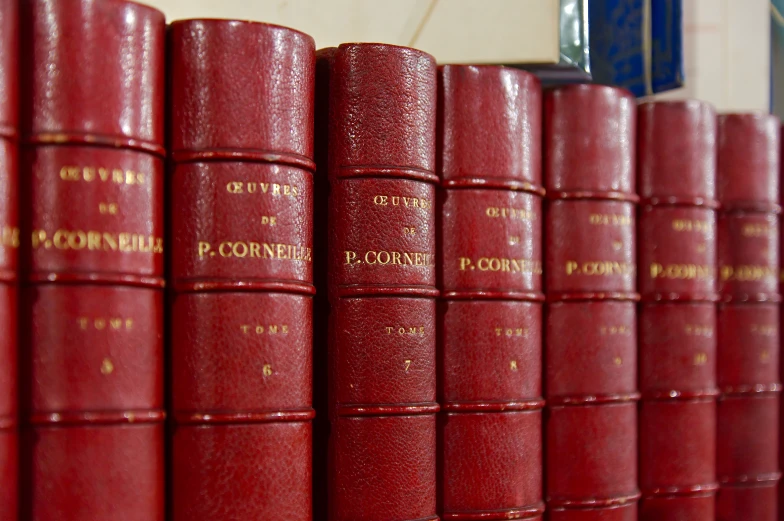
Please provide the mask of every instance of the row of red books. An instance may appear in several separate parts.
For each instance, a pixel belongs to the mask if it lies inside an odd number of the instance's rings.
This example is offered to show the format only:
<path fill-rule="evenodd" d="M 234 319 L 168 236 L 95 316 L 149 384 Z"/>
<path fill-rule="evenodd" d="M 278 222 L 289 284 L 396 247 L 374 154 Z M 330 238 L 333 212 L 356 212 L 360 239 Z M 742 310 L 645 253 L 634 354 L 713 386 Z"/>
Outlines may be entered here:
<path fill-rule="evenodd" d="M 167 25 L 160 11 L 124 0 L 0 0 L 0 519 L 31 521 L 276 521 L 280 520 L 385 521 L 539 519 L 555 521 L 776 521 L 779 472 L 779 121 L 765 114 L 717 114 L 699 101 L 641 103 L 624 90 L 598 85 L 563 86 L 543 93 L 535 75 L 496 66 L 438 66 L 419 50 L 378 44 L 348 44 L 316 52 L 313 39 L 295 30 L 253 22 L 190 19 Z"/>

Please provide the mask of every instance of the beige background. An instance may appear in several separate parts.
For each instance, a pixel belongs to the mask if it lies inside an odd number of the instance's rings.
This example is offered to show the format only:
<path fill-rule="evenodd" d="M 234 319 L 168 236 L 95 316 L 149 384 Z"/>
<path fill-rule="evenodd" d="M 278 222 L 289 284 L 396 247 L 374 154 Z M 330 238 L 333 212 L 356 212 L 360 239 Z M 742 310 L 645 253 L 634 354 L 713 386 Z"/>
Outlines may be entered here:
<path fill-rule="evenodd" d="M 145 0 L 164 11 L 168 19 L 210 17 L 260 20 L 296 28 L 314 36 L 318 47 L 334 46 L 344 41 L 377 41 L 415 46 L 432 53 L 442 62 L 488 63 L 497 62 L 548 62 L 557 58 L 557 0 Z M 769 110 L 770 13 L 768 0 L 683 0 L 686 88 L 659 96 L 666 98 L 694 97 L 711 102 L 720 110 Z"/>
<path fill-rule="evenodd" d="M 661 98 L 672 99 L 692 97 L 712 102 L 720 111 L 769 110 L 770 80 L 770 6 L 768 0 L 684 0 L 684 52 L 686 87 L 656 96 Z"/>

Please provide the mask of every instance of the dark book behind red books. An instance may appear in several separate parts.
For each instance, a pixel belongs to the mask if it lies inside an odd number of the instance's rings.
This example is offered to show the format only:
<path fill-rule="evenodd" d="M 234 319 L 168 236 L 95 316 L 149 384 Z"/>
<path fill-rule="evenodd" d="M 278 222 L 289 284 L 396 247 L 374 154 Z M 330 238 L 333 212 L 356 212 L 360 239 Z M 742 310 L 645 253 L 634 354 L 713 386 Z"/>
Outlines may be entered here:
<path fill-rule="evenodd" d="M 291 29 L 259 23 L 224 20 L 182 20 L 170 25 L 171 170 L 169 195 L 172 233 L 171 278 L 174 292 L 171 311 L 171 397 L 173 424 L 171 443 L 172 520 L 179 521 L 226 521 L 238 519 L 311 519 L 312 426 L 313 260 L 313 133 L 315 66 L 315 44 L 311 37 Z"/>
<path fill-rule="evenodd" d="M 639 423 L 639 479 L 642 495 L 640 520 L 685 519 L 696 521 L 713 521 L 715 513 L 716 475 L 716 301 L 718 297 L 716 290 L 716 115 L 711 105 L 696 101 L 643 103 L 638 109 L 638 187 L 642 199 L 638 223 L 640 311 L 639 326 L 639 385 L 642 396 Z"/>
<path fill-rule="evenodd" d="M 545 284 L 548 303 L 545 321 L 545 467 L 548 516 L 552 521 L 636 520 L 639 494 L 637 486 L 637 349 L 635 203 L 635 104 L 633 96 L 625 90 L 597 85 L 580 85 L 559 88 L 545 93 L 544 128 L 544 176 L 547 200 L 544 228 Z"/>
<path fill-rule="evenodd" d="M 0 5 L 0 333 L 0 408 L 0 502 L 4 516 L 11 520 L 16 520 L 18 504 L 18 452 L 17 401 L 17 257 L 20 240 L 18 222 L 18 174 L 17 170 L 18 150 L 18 31 L 19 24 L 17 0 L 1 0 Z"/>
<path fill-rule="evenodd" d="M 21 171 L 22 275 L 26 283 L 20 309 L 23 337 L 21 350 L 22 484 L 22 519 L 34 521 L 80 521 L 100 519 L 119 521 L 162 521 L 164 513 L 163 404 L 163 183 L 164 15 L 157 10 L 122 0 L 34 0 L 21 3 Z"/>
<path fill-rule="evenodd" d="M 718 218 L 717 236 L 720 302 L 718 309 L 718 341 L 717 380 L 720 391 L 717 412 L 717 473 L 720 485 L 716 506 L 716 520 L 721 521 L 773 521 L 777 519 L 777 487 L 780 476 L 778 461 L 779 439 L 779 398 L 781 388 L 779 370 L 779 297 L 778 290 L 779 258 L 778 198 L 779 194 L 779 122 L 774 116 L 750 113 L 721 115 L 718 119 L 717 192 L 721 207 Z"/>
<path fill-rule="evenodd" d="M 436 520 L 436 348 L 435 191 L 436 64 L 431 56 L 413 49 L 377 44 L 343 44 L 336 50 L 321 51 L 318 57 L 323 75 L 330 77 L 328 105 L 316 108 L 329 113 L 328 150 L 329 201 L 328 248 L 329 345 L 330 363 L 329 513 L 332 521 L 409 520 Z"/>
<path fill-rule="evenodd" d="M 542 350 L 542 280 L 541 91 L 539 81 L 529 72 L 492 66 L 446 66 L 439 70 L 438 168 L 441 178 L 438 240 L 441 299 L 439 307 L 440 355 L 439 401 L 443 412 L 439 418 L 439 513 L 444 520 L 541 519 L 543 512 L 541 411 L 544 403 L 541 386 Z"/>

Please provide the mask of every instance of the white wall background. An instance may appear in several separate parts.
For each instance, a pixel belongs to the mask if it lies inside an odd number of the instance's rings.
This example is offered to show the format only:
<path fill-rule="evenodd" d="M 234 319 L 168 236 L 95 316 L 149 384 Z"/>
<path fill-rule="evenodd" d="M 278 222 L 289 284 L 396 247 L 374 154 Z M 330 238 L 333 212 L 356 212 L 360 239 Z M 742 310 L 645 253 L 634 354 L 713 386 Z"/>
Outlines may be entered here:
<path fill-rule="evenodd" d="M 499 27 L 489 35 L 473 34 L 467 29 L 456 30 L 455 23 L 435 24 L 421 47 L 442 59 L 439 53 L 424 47 L 439 42 L 458 57 L 468 49 L 484 49 L 507 60 L 516 55 L 541 56 L 552 54 L 552 22 L 547 6 L 556 0 L 141 0 L 162 10 L 169 20 L 202 17 L 248 19 L 275 23 L 301 30 L 315 37 L 318 47 L 334 46 L 344 41 L 381 41 L 406 45 L 414 41 L 420 22 L 428 11 L 460 4 L 482 5 L 482 10 L 472 10 L 465 23 L 485 23 L 489 15 L 500 19 L 513 31 L 506 33 Z M 693 97 L 711 102 L 721 111 L 768 110 L 770 90 L 770 0 L 684 0 L 684 40 L 686 88 L 656 96 L 671 99 Z M 454 61 L 481 62 L 486 55 L 478 53 Z"/>
<path fill-rule="evenodd" d="M 770 0 L 684 0 L 684 53 L 686 84 L 685 88 L 661 94 L 657 98 L 673 99 L 696 98 L 711 102 L 721 111 L 769 110 L 770 82 Z"/>

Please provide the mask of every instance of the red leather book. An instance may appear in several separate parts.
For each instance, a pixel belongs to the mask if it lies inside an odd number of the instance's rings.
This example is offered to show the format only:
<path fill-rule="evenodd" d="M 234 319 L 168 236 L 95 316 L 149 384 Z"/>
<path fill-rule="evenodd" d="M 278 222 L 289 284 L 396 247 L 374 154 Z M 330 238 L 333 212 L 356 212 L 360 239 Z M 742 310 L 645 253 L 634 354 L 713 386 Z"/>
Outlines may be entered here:
<path fill-rule="evenodd" d="M 171 403 L 174 426 L 171 442 L 171 516 L 174 521 L 202 521 L 311 519 L 312 366 L 313 224 L 313 135 L 315 64 L 315 44 L 311 37 L 288 28 L 252 22 L 221 20 L 183 20 L 170 25 L 170 144 L 173 163 L 170 175 L 173 298 L 171 312 Z"/>
<path fill-rule="evenodd" d="M 24 336 L 21 352 L 22 462 L 22 519 L 35 521 L 83 521 L 101 519 L 120 521 L 161 521 L 164 513 L 163 406 L 163 158 L 164 16 L 158 10 L 122 0 L 35 0 L 21 3 L 21 90 L 22 270 L 26 281 L 20 311 Z"/>
<path fill-rule="evenodd" d="M 784 227 L 779 226 L 779 295 L 784 294 L 784 267 L 781 263 L 781 259 L 784 258 Z M 780 398 L 779 421 L 779 469 L 784 468 L 784 438 L 780 435 L 784 430 L 784 402 Z M 781 327 L 784 320 L 784 307 L 779 305 L 779 312 L 780 316 L 779 325 L 779 379 L 784 373 L 784 357 L 781 356 L 781 346 L 784 341 L 781 334 Z M 779 166 L 781 174 L 779 178 L 779 200 L 781 203 L 782 197 L 782 188 L 784 188 L 784 163 L 781 159 L 784 146 L 780 138 L 780 147 Z M 784 487 L 778 486 L 778 511 L 779 521 L 784 521 Z M 780 127 L 780 137 L 782 128 Z"/>
<path fill-rule="evenodd" d="M 541 96 L 540 82 L 529 72 L 493 66 L 446 66 L 439 70 L 438 148 L 442 191 L 439 198 L 438 263 L 442 298 L 439 305 L 440 356 L 439 401 L 443 413 L 439 419 L 439 513 L 444 520 L 541 519 L 543 511 L 541 411 L 543 406 L 541 379 L 542 355 L 542 276 Z"/>
<path fill-rule="evenodd" d="M 720 521 L 746 520 L 771 521 L 777 519 L 776 489 L 780 476 L 778 463 L 779 437 L 779 359 L 778 264 L 779 122 L 775 117 L 761 114 L 727 114 L 718 118 L 718 159 L 717 190 L 721 208 L 718 221 L 718 252 L 720 303 L 718 309 L 718 340 L 717 379 L 720 391 L 717 413 L 717 473 L 720 484 L 716 507 L 716 519 Z"/>
<path fill-rule="evenodd" d="M 709 104 L 696 101 L 643 103 L 638 109 L 638 185 L 642 201 L 638 224 L 640 312 L 639 323 L 639 386 L 642 396 L 639 421 L 639 482 L 642 493 L 639 518 L 643 520 L 686 519 L 697 521 L 714 521 L 716 489 L 716 345 L 716 208 L 715 191 L 716 169 L 716 114 Z"/>
<path fill-rule="evenodd" d="M 318 58 L 323 77 L 329 77 L 327 106 L 321 105 L 316 110 L 329 114 L 328 149 L 329 202 L 328 257 L 329 337 L 330 363 L 329 515 L 333 521 L 436 520 L 436 342 L 435 197 L 436 64 L 432 57 L 415 49 L 378 44 L 345 44 L 334 50 L 320 51 Z"/>
<path fill-rule="evenodd" d="M 545 213 L 545 281 L 548 303 L 545 324 L 545 466 L 547 507 L 551 521 L 586 520 L 637 520 L 637 482 L 637 348 L 635 210 L 636 204 L 634 168 L 635 103 L 631 94 L 621 89 L 597 85 L 579 85 L 559 88 L 546 93 L 544 115 L 544 177 L 548 200 Z"/>
<path fill-rule="evenodd" d="M 17 272 L 17 252 L 19 245 L 17 167 L 18 111 L 18 8 L 16 0 L 1 0 L 0 5 L 0 332 L 0 434 L 0 504 L 5 517 L 12 520 L 17 518 L 18 494 L 17 365 L 17 292 L 16 288 Z"/>

